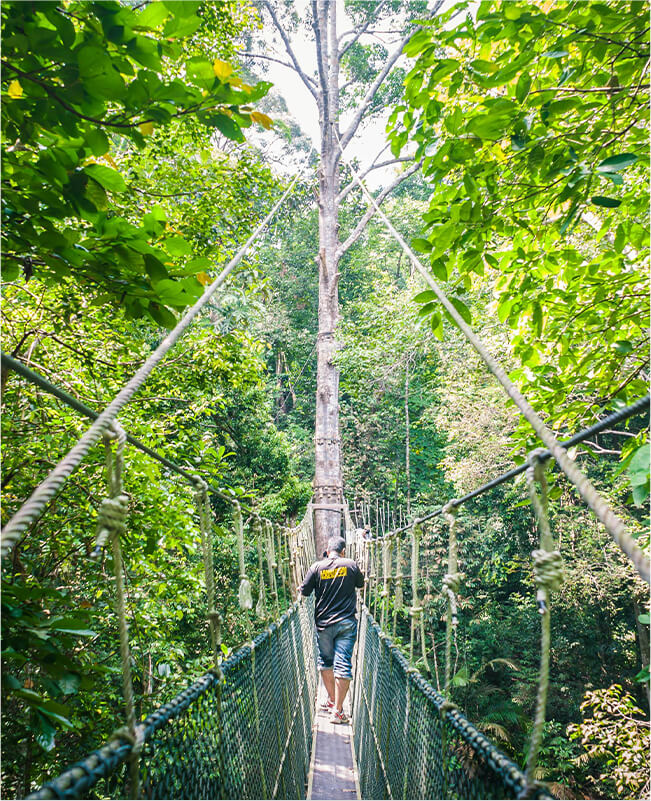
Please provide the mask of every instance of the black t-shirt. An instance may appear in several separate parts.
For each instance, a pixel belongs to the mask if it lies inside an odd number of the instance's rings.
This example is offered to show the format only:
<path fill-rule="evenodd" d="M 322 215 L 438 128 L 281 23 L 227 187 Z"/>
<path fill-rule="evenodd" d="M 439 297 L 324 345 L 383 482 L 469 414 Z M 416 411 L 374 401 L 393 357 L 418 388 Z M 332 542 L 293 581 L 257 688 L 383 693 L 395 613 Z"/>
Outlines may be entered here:
<path fill-rule="evenodd" d="M 323 629 L 332 624 L 355 617 L 356 607 L 356 595 L 355 588 L 364 586 L 364 575 L 354 560 L 339 557 L 327 557 L 315 563 L 310 567 L 300 588 L 301 595 L 308 596 L 315 590 L 315 621 L 317 629 Z"/>

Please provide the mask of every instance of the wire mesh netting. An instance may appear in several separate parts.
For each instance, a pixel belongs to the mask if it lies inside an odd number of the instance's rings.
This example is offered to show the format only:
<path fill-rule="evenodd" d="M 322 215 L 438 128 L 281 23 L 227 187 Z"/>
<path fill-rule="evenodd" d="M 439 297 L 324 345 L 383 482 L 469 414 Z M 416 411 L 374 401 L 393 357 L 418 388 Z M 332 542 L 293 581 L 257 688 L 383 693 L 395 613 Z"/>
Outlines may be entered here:
<path fill-rule="evenodd" d="M 155 799 L 189 799 L 304 798 L 309 768 L 316 687 L 315 647 L 313 603 L 294 604 L 278 621 L 222 664 L 223 678 L 211 670 L 171 701 L 150 715 L 144 722 L 144 740 L 139 762 L 141 797 Z M 133 746 L 122 739 L 115 739 L 40 788 L 31 798 L 130 798 L 129 761 Z"/>
<path fill-rule="evenodd" d="M 454 708 L 446 708 L 444 699 L 420 674 L 381 630 L 365 608 L 361 616 L 357 657 L 357 672 L 354 685 L 353 732 L 362 798 L 385 799 L 492 799 L 517 798 L 526 786 L 525 777 L 518 767 L 499 751 Z M 553 798 L 544 790 L 538 787 L 530 797 Z"/>

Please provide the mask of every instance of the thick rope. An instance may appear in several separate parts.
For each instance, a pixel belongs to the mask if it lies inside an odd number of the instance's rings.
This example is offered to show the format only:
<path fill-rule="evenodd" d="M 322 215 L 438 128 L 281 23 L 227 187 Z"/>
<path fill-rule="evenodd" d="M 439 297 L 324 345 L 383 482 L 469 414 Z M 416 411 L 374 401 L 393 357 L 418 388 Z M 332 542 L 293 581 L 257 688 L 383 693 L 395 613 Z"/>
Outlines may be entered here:
<path fill-rule="evenodd" d="M 256 534 L 258 561 L 258 575 L 259 579 L 258 598 L 256 606 L 256 616 L 261 620 L 265 620 L 267 616 L 265 593 L 265 585 L 262 540 L 262 529 L 258 520 L 255 525 Z"/>
<path fill-rule="evenodd" d="M 458 570 L 457 539 L 456 535 L 457 517 L 458 510 L 453 501 L 445 505 L 443 514 L 449 525 L 448 570 L 443 579 L 443 588 L 447 598 L 446 631 L 445 670 L 444 693 L 449 696 L 451 675 L 451 656 L 453 632 L 456 636 L 456 628 L 458 623 L 456 594 L 458 594 L 461 576 Z"/>
<path fill-rule="evenodd" d="M 130 757 L 130 776 L 131 794 L 134 799 L 139 798 L 139 756 L 142 745 L 142 734 L 136 725 L 136 720 L 125 594 L 123 557 L 121 552 L 120 537 L 125 532 L 128 498 L 123 491 L 122 477 L 126 436 L 124 429 L 114 420 L 104 434 L 106 476 L 109 494 L 116 504 L 102 504 L 98 518 L 98 529 L 95 549 L 93 554 L 99 554 L 108 540 L 111 542 L 115 583 L 115 605 L 118 622 L 122 676 L 123 694 L 127 724 L 128 739 L 133 745 Z M 112 440 L 116 440 L 115 454 L 113 457 Z"/>
<path fill-rule="evenodd" d="M 366 187 L 361 177 L 344 155 L 339 142 L 342 158 L 350 169 L 355 183 L 359 184 L 368 201 L 402 248 L 405 254 L 433 291 L 441 304 L 499 382 L 556 460 L 560 467 L 624 553 L 630 558 L 641 577 L 649 584 L 651 577 L 651 568 L 649 557 L 641 550 L 623 522 L 614 512 L 575 463 L 569 457 L 566 451 L 507 375 L 503 368 L 486 348 L 483 343 L 461 316 L 434 279 L 429 270 L 424 267 L 386 216 Z"/>
<path fill-rule="evenodd" d="M 241 508 L 238 502 L 234 502 L 234 512 L 236 533 L 238 549 L 240 583 L 238 593 L 238 599 L 241 610 L 251 610 L 253 606 L 251 587 L 250 583 L 247 577 L 245 566 L 245 558 L 243 524 Z"/>
<path fill-rule="evenodd" d="M 533 552 L 538 610 L 541 616 L 541 655 L 535 716 L 533 724 L 525 774 L 527 783 L 521 797 L 528 797 L 535 785 L 535 768 L 542 739 L 545 717 L 549 678 L 550 636 L 550 620 L 549 597 L 551 592 L 559 589 L 563 581 L 563 571 L 561 555 L 554 547 L 548 515 L 548 496 L 544 465 L 540 460 L 541 448 L 529 454 L 526 476 L 528 490 L 540 534 L 540 549 Z M 540 497 L 536 490 L 536 484 L 540 484 Z"/>
<path fill-rule="evenodd" d="M 403 585 L 402 560 L 402 544 L 399 536 L 396 540 L 396 577 L 394 589 L 394 605 L 393 626 L 392 635 L 395 639 L 396 634 L 397 618 L 397 613 L 404 608 Z"/>
<path fill-rule="evenodd" d="M 214 564 L 213 560 L 212 527 L 211 522 L 212 516 L 208 491 L 208 486 L 204 480 L 198 476 L 194 478 L 195 490 L 194 494 L 199 518 L 202 550 L 206 588 L 207 602 L 207 616 L 209 623 L 214 666 L 218 667 L 220 658 L 217 633 L 217 622 L 220 616 L 215 607 Z"/>
<path fill-rule="evenodd" d="M 269 582 L 270 592 L 273 600 L 276 617 L 279 617 L 279 598 L 276 577 L 276 570 L 278 566 L 277 561 L 273 527 L 269 520 L 264 520 L 266 538 L 267 560 L 269 576 Z"/>
<path fill-rule="evenodd" d="M 382 545 L 383 586 L 380 595 L 382 599 L 381 620 L 381 626 L 384 630 L 386 622 L 388 609 L 388 601 L 390 592 L 391 570 L 391 559 L 393 544 L 390 538 L 384 537 Z"/>
<path fill-rule="evenodd" d="M 421 648 L 424 665 L 428 673 L 430 672 L 429 662 L 427 656 L 423 613 L 424 609 L 420 601 L 418 590 L 419 564 L 419 545 L 422 532 L 422 528 L 420 524 L 416 524 L 412 529 L 411 535 L 412 539 L 412 559 L 411 568 L 412 590 L 412 605 L 409 610 L 411 617 L 410 648 L 410 660 L 413 662 L 414 644 L 416 632 L 420 633 Z"/>
<path fill-rule="evenodd" d="M 188 310 L 178 324 L 162 341 L 153 353 L 109 405 L 82 436 L 77 443 L 49 474 L 4 527 L 1 537 L 0 554 L 4 558 L 20 538 L 22 534 L 39 516 L 49 501 L 56 496 L 67 479 L 84 458 L 92 446 L 100 439 L 121 410 L 144 383 L 152 371 L 184 333 L 198 314 L 203 309 L 226 279 L 244 257 L 249 248 L 258 237 L 289 194 L 298 179 L 298 173 L 288 188 L 266 217 L 215 280 L 204 292 L 200 299 Z"/>

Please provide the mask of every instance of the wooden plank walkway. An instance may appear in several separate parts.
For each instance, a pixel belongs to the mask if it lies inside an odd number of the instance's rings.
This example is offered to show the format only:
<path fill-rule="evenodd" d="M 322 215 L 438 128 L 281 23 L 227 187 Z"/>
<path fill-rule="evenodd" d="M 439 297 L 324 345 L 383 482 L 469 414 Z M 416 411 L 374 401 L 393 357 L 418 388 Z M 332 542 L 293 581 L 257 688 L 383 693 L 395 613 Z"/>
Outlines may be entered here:
<path fill-rule="evenodd" d="M 314 727 L 312 756 L 309 776 L 307 797 L 308 801 L 360 801 L 358 776 L 353 751 L 352 724 L 334 724 L 330 722 L 330 712 L 321 711 L 320 706 L 327 697 L 325 689 L 321 684 L 317 698 L 317 708 Z M 351 714 L 350 693 L 344 704 L 344 712 Z"/>

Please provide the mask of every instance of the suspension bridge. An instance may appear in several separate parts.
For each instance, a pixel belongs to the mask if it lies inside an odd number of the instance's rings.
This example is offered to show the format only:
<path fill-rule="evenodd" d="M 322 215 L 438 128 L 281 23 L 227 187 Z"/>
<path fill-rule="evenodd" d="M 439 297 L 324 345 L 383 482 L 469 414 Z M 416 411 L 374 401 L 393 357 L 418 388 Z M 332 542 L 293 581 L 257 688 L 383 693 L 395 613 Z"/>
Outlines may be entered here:
<path fill-rule="evenodd" d="M 40 516 L 96 442 L 104 440 L 108 493 L 99 511 L 95 557 L 110 545 L 113 553 L 116 610 L 119 626 L 126 723 L 106 744 L 45 783 L 29 798 L 354 798 L 550 798 L 548 790 L 534 780 L 544 721 L 549 665 L 551 595 L 562 582 L 562 563 L 548 522 L 545 464 L 552 457 L 647 583 L 650 563 L 622 522 L 568 456 L 566 447 L 648 408 L 649 396 L 561 444 L 515 387 L 387 219 L 353 170 L 371 205 L 547 448 L 532 452 L 526 464 L 414 521 L 378 532 L 365 530 L 357 513 L 340 504 L 342 525 L 351 554 L 368 576 L 359 607 L 360 622 L 352 690 L 352 727 L 335 744 L 318 716 L 313 609 L 310 601 L 291 600 L 304 573 L 315 559 L 312 504 L 297 527 L 285 528 L 265 519 L 131 436 L 117 422 L 118 415 L 232 272 L 290 192 L 293 183 L 248 241 L 104 411 L 97 413 L 4 353 L 2 366 L 14 370 L 93 420 L 91 426 L 3 528 L 1 552 L 4 558 Z M 540 533 L 540 547 L 533 554 L 541 628 L 541 658 L 536 707 L 526 768 L 518 767 L 461 713 L 450 696 L 458 612 L 457 597 L 462 579 L 458 565 L 458 510 L 463 504 L 511 479 L 523 471 Z M 124 453 L 127 446 L 139 448 L 193 485 L 202 546 L 213 668 L 142 721 L 135 718 L 121 539 L 128 524 L 128 499 L 123 490 Z M 249 642 L 227 659 L 222 658 L 220 613 L 215 607 L 211 493 L 232 503 L 232 521 L 238 544 L 240 575 L 239 602 L 249 624 Z M 427 526 L 440 516 L 447 523 L 448 561 L 439 588 L 447 603 L 444 679 L 435 688 L 416 667 L 438 677 L 439 670 L 431 671 L 425 633 L 421 549 Z M 245 525 L 258 553 L 259 587 L 253 588 L 245 570 Z M 337 795 L 328 795 L 328 748 L 347 776 Z M 410 641 L 404 648 L 394 642 L 398 619 L 409 626 Z M 254 637 L 251 618 L 276 620 Z"/>

